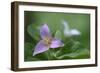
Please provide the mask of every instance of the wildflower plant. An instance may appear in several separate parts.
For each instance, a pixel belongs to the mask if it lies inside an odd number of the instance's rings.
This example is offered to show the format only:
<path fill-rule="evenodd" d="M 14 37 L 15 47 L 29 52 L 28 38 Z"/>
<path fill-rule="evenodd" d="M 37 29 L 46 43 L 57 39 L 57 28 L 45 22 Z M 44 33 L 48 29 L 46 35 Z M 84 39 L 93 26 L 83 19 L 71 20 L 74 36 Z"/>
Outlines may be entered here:
<path fill-rule="evenodd" d="M 77 29 L 73 28 L 72 30 L 68 24 L 68 22 L 64 20 L 61 21 L 62 25 L 61 23 L 63 29 L 61 30 L 54 30 L 57 31 L 52 33 L 50 30 L 50 28 L 48 24 L 46 24 L 40 23 L 43 25 L 36 27 L 34 27 L 34 24 L 28 26 L 27 30 L 30 36 L 32 37 L 35 44 L 30 43 L 26 42 L 28 43 L 25 43 L 25 48 L 26 48 L 28 49 L 24 51 L 28 52 L 26 51 L 30 50 L 32 51 L 27 53 L 29 54 L 26 54 L 26 57 L 30 56 L 32 57 L 26 60 L 27 61 L 31 61 L 29 60 L 33 61 L 46 60 L 57 60 L 70 59 L 89 58 L 89 51 L 88 49 L 84 47 L 85 46 L 81 44 L 80 41 L 76 40 L 74 40 L 74 37 L 78 37 L 81 36 L 82 33 Z"/>

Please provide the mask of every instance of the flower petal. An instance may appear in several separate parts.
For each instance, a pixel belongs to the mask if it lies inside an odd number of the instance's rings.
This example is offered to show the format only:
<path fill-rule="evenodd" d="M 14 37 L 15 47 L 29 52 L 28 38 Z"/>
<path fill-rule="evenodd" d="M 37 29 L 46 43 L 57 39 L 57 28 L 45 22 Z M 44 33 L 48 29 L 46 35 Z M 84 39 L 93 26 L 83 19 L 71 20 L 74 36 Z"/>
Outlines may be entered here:
<path fill-rule="evenodd" d="M 57 39 L 53 39 L 51 43 L 50 48 L 54 48 L 63 47 L 64 45 L 64 44 L 61 40 Z"/>
<path fill-rule="evenodd" d="M 80 35 L 82 33 L 76 29 L 72 29 L 70 32 L 71 36 L 76 35 Z"/>
<path fill-rule="evenodd" d="M 67 21 L 63 20 L 62 21 L 62 25 L 63 23 L 64 30 L 69 31 L 70 29 L 70 28 Z"/>
<path fill-rule="evenodd" d="M 41 53 L 46 51 L 50 48 L 46 45 L 45 44 L 42 39 L 36 46 L 34 51 L 33 56 L 40 53 Z"/>
<path fill-rule="evenodd" d="M 47 24 L 44 24 L 40 29 L 40 34 L 42 39 L 46 38 L 47 37 L 51 37 L 51 34 L 49 28 Z"/>
<path fill-rule="evenodd" d="M 69 36 L 70 36 L 70 28 L 67 21 L 63 20 L 62 22 L 64 29 L 64 31 L 63 32 L 66 37 Z"/>

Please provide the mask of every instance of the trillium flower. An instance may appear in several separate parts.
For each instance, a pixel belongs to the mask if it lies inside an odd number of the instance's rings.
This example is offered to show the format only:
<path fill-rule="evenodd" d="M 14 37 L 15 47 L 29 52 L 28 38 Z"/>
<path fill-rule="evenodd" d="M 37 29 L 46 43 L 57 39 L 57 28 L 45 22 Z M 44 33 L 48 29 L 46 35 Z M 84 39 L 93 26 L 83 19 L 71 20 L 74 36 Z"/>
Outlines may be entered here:
<path fill-rule="evenodd" d="M 53 48 L 63 47 L 64 45 L 64 44 L 60 39 L 53 37 L 52 36 L 50 32 L 49 28 L 47 24 L 44 24 L 40 29 L 40 35 L 42 40 L 39 41 L 36 46 L 33 53 L 33 56 L 37 54 L 45 52 L 46 51 L 50 49 L 48 48 L 52 48 L 55 49 Z"/>
<path fill-rule="evenodd" d="M 64 27 L 64 35 L 67 36 L 76 36 L 81 34 L 81 32 L 76 29 L 70 29 L 67 22 L 63 20 L 62 23 Z"/>

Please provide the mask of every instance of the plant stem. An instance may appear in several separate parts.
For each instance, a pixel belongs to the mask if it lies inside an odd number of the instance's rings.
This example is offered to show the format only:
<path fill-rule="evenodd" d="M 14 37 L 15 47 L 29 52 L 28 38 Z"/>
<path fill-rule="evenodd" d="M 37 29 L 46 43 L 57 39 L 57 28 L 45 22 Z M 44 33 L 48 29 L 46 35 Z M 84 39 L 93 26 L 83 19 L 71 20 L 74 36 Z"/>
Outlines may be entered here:
<path fill-rule="evenodd" d="M 50 60 L 52 56 L 51 55 L 51 50 L 49 49 L 47 53 L 48 57 L 47 55 L 48 59 L 49 60 Z"/>

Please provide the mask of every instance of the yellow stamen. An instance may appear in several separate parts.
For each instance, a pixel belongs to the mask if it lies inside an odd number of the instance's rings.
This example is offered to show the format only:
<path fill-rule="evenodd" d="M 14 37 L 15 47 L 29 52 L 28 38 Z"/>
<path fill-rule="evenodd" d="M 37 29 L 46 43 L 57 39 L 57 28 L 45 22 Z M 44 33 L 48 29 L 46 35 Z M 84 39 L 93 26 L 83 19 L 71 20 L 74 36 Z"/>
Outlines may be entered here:
<path fill-rule="evenodd" d="M 45 44 L 49 46 L 50 46 L 51 42 L 51 39 L 47 37 L 44 39 Z"/>

